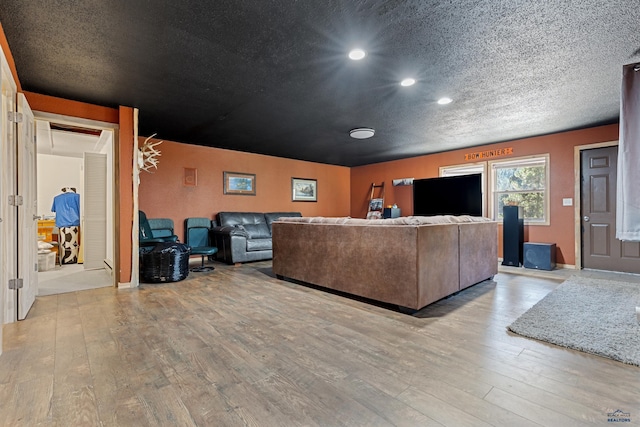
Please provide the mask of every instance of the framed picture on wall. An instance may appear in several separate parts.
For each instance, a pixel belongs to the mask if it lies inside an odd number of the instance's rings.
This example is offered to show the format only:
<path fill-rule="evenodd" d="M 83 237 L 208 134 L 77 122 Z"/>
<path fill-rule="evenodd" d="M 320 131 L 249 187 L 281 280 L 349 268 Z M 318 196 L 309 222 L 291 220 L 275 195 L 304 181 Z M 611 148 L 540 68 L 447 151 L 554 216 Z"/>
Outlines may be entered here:
<path fill-rule="evenodd" d="M 292 201 L 300 201 L 317 202 L 317 180 L 313 179 L 299 178 L 292 178 Z"/>
<path fill-rule="evenodd" d="M 235 195 L 256 195 L 256 175 L 252 174 L 233 172 L 224 171 L 223 174 L 224 186 L 223 184 L 224 194 Z"/>

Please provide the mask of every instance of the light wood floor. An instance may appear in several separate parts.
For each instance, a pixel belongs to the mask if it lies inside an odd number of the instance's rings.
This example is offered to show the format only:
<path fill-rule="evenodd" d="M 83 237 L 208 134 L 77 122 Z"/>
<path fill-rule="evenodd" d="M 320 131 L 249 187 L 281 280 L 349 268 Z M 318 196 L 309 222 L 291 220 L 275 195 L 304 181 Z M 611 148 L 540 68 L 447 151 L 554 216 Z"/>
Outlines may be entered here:
<path fill-rule="evenodd" d="M 60 266 L 56 266 L 54 269 L 38 273 L 38 296 L 53 295 L 63 293 L 113 286 L 113 279 L 106 269 L 99 269 L 85 270 L 83 264 L 67 264 Z"/>
<path fill-rule="evenodd" d="M 45 425 L 70 426 L 153 426 L 157 425 L 204 426 L 392 426 L 484 426 L 554 426 L 607 425 L 607 414 L 618 409 L 631 414 L 631 425 L 640 424 L 640 368 L 509 334 L 505 327 L 559 284 L 560 280 L 505 273 L 430 306 L 413 316 L 274 278 L 268 261 L 234 268 L 219 264 L 213 273 L 191 273 L 189 279 L 174 284 L 146 285 L 134 290 L 97 289 L 38 298 L 27 320 L 4 326 L 4 353 L 0 358 L 0 426 Z"/>

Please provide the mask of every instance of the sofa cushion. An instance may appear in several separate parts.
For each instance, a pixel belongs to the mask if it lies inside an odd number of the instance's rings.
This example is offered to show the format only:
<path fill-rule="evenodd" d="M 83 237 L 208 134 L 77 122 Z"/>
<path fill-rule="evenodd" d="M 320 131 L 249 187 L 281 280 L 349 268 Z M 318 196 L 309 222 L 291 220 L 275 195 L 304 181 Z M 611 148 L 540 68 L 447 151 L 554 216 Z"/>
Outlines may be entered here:
<path fill-rule="evenodd" d="M 266 221 L 263 213 L 249 212 L 218 212 L 218 218 L 219 226 L 231 226 L 249 224 L 253 224 L 266 223 Z"/>
<path fill-rule="evenodd" d="M 262 223 L 258 224 L 250 224 L 236 225 L 236 227 L 246 232 L 249 239 L 260 239 L 271 238 L 270 230 L 266 223 Z"/>
<path fill-rule="evenodd" d="M 265 239 L 247 239 L 247 251 L 253 251 L 272 250 L 272 238 L 267 238 Z"/>

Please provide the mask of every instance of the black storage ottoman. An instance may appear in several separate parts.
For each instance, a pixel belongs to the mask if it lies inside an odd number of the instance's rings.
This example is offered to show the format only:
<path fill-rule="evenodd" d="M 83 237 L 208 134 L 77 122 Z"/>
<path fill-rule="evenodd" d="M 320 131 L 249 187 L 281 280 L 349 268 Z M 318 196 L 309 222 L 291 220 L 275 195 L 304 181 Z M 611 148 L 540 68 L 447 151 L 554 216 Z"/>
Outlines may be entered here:
<path fill-rule="evenodd" d="M 143 247 L 139 249 L 140 263 L 140 275 L 141 281 L 149 283 L 168 282 L 175 282 L 185 279 L 189 273 L 189 259 L 191 248 L 185 244 L 172 242 L 158 243 L 154 246 Z"/>

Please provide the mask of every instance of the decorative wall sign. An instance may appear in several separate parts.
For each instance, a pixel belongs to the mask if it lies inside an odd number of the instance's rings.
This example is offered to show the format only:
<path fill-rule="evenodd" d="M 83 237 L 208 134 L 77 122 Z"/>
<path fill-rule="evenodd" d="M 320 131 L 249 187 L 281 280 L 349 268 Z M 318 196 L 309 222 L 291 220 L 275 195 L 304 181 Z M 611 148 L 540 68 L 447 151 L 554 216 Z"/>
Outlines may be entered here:
<path fill-rule="evenodd" d="M 197 169 L 195 168 L 188 168 L 184 167 L 184 172 L 183 185 L 186 186 L 197 186 Z"/>
<path fill-rule="evenodd" d="M 224 188 L 224 194 L 237 195 L 256 195 L 256 175 L 254 174 L 231 172 L 223 171 Z"/>
<path fill-rule="evenodd" d="M 513 147 L 505 148 L 484 151 L 465 154 L 464 159 L 465 161 L 474 160 L 478 160 L 509 155 L 513 155 Z"/>
<path fill-rule="evenodd" d="M 317 202 L 317 180 L 313 179 L 297 178 L 292 178 L 292 201 L 304 201 Z"/>

